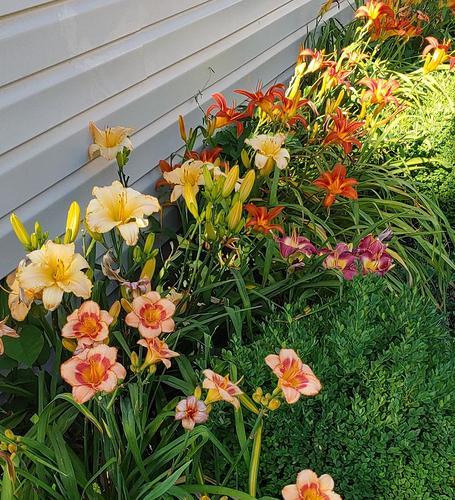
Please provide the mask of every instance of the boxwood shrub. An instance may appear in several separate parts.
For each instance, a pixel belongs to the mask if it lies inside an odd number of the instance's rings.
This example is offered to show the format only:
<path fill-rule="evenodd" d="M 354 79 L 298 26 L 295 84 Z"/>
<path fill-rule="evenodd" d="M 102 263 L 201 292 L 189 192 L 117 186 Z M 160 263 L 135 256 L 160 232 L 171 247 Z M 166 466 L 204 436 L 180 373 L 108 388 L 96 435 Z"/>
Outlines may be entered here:
<path fill-rule="evenodd" d="M 455 498 L 454 469 L 455 345 L 444 319 L 435 311 L 434 306 L 408 289 L 397 295 L 392 294 L 382 279 L 366 278 L 346 284 L 340 300 L 314 308 L 309 314 L 305 315 L 304 304 L 297 304 L 263 325 L 254 343 L 245 346 L 234 340 L 230 351 L 225 353 L 225 359 L 236 364 L 239 374 L 244 374 L 243 388 L 253 391 L 259 384 L 269 391 L 277 381 L 263 362 L 266 355 L 283 347 L 295 349 L 304 361 L 310 365 L 323 384 L 322 392 L 314 398 L 303 398 L 292 406 L 286 405 L 270 415 L 266 422 L 260 468 L 261 494 L 277 496 L 284 485 L 293 482 L 298 471 L 309 467 L 319 474 L 328 473 L 334 477 L 337 492 L 346 500 L 376 499 L 431 500 Z"/>

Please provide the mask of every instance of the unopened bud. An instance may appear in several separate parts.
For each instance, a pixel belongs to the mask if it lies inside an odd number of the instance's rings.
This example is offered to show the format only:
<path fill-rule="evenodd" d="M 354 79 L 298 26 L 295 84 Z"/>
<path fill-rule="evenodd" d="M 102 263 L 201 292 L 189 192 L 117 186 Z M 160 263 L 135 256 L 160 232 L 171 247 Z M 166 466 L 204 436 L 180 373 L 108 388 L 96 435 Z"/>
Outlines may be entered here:
<path fill-rule="evenodd" d="M 75 201 L 73 201 L 70 206 L 68 210 L 67 217 L 65 234 L 64 239 L 65 244 L 73 242 L 76 238 L 78 234 L 80 225 L 80 218 L 81 220 L 80 212 L 80 208 L 79 204 Z"/>
<path fill-rule="evenodd" d="M 254 186 L 255 180 L 255 171 L 253 170 L 249 170 L 245 176 L 241 184 L 240 188 L 238 192 L 240 199 L 242 202 L 246 201 L 252 190 Z"/>
<path fill-rule="evenodd" d="M 239 169 L 238 165 L 233 166 L 225 178 L 225 180 L 221 194 L 223 198 L 227 198 L 232 192 L 234 189 L 239 177 Z"/>
<path fill-rule="evenodd" d="M 13 212 L 10 217 L 10 222 L 14 232 L 17 237 L 24 247 L 29 247 L 31 242 L 30 236 L 19 218 L 18 218 Z"/>
<path fill-rule="evenodd" d="M 142 251 L 140 247 L 139 246 L 135 246 L 133 250 L 133 259 L 135 263 L 137 263 L 141 262 L 142 258 Z"/>
<path fill-rule="evenodd" d="M 7 438 L 13 440 L 15 436 L 14 435 L 14 434 L 11 429 L 5 429 L 4 434 Z"/>
<path fill-rule="evenodd" d="M 184 185 L 183 192 L 183 196 L 188 209 L 195 219 L 199 219 L 198 207 L 196 197 L 194 193 L 193 189 L 191 185 L 187 183 L 187 184 Z"/>
<path fill-rule="evenodd" d="M 128 300 L 124 299 L 126 298 L 121 298 L 121 300 L 120 301 L 122 306 L 126 313 L 129 313 L 133 311 L 133 309 L 131 305 Z"/>
<path fill-rule="evenodd" d="M 196 399 L 200 399 L 202 394 L 202 390 L 200 386 L 197 386 L 194 391 L 193 395 L 194 395 Z"/>
<path fill-rule="evenodd" d="M 243 164 L 246 168 L 250 168 L 251 166 L 251 161 L 247 151 L 244 149 L 242 149 L 241 154 L 241 159 Z"/>
<path fill-rule="evenodd" d="M 109 314 L 114 320 L 115 321 L 118 317 L 120 313 L 121 309 L 121 305 L 119 300 L 116 300 L 112 305 L 109 310 Z"/>
<path fill-rule="evenodd" d="M 153 247 L 155 240 L 155 234 L 151 232 L 151 233 L 148 234 L 144 245 L 144 253 L 148 255 L 151 251 L 153 248 Z"/>
<path fill-rule="evenodd" d="M 145 264 L 141 272 L 140 278 L 143 279 L 147 279 L 151 280 L 154 274 L 156 266 L 156 259 L 154 258 L 150 258 Z"/>
<path fill-rule="evenodd" d="M 232 208 L 230 210 L 227 217 L 227 222 L 228 228 L 232 231 L 234 231 L 240 221 L 242 216 L 243 206 L 242 202 L 238 200 L 238 202 L 234 204 Z"/>
<path fill-rule="evenodd" d="M 272 399 L 268 404 L 267 408 L 273 411 L 278 409 L 281 405 L 281 404 L 280 400 L 276 399 Z"/>
<path fill-rule="evenodd" d="M 184 119 L 182 115 L 179 115 L 178 122 L 179 129 L 180 135 L 182 139 L 186 144 L 187 141 L 187 136 L 185 126 Z"/>
<path fill-rule="evenodd" d="M 65 338 L 63 339 L 62 340 L 62 344 L 64 348 L 71 352 L 73 352 L 76 350 L 77 346 L 77 341 L 70 339 Z"/>

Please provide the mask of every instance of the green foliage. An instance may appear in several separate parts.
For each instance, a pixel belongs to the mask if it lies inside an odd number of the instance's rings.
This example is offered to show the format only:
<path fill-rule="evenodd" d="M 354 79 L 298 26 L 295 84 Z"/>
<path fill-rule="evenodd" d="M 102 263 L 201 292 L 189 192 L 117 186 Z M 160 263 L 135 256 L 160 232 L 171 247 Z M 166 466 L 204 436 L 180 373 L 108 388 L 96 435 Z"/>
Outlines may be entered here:
<path fill-rule="evenodd" d="M 406 288 L 396 295 L 388 291 L 384 280 L 371 278 L 355 281 L 345 287 L 339 301 L 317 307 L 307 316 L 303 315 L 304 303 L 300 303 L 263 325 L 261 334 L 255 342 L 247 346 L 234 341 L 232 349 L 224 358 L 235 363 L 240 374 L 245 374 L 245 385 L 251 391 L 268 379 L 267 391 L 277 382 L 263 360 L 266 355 L 283 347 L 295 349 L 321 380 L 324 387 L 319 395 L 272 413 L 265 423 L 260 471 L 260 477 L 264 478 L 261 494 L 276 494 L 284 485 L 294 482 L 297 471 L 310 467 L 319 474 L 328 473 L 334 477 L 337 492 L 347 499 L 450 499 L 455 495 L 453 479 L 455 386 L 453 376 L 455 365 L 455 345 L 441 317 L 428 302 Z"/>

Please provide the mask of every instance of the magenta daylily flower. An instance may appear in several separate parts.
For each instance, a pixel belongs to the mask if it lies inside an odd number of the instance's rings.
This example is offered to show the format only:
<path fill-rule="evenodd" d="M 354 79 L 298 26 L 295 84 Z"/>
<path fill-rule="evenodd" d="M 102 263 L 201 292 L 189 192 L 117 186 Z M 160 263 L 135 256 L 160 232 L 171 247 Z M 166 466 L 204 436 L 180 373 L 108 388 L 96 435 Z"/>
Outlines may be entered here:
<path fill-rule="evenodd" d="M 323 267 L 327 269 L 337 269 L 341 271 L 345 279 L 352 280 L 357 275 L 356 256 L 348 245 L 344 243 L 338 243 L 333 251 L 322 250 L 322 253 L 329 253 L 323 262 Z"/>
<path fill-rule="evenodd" d="M 362 264 L 362 270 L 363 274 L 373 273 L 382 276 L 393 267 L 393 258 L 387 253 L 387 245 L 383 243 L 380 239 L 370 235 L 369 235 L 361 240 L 355 252 Z"/>
<path fill-rule="evenodd" d="M 276 239 L 279 246 L 280 253 L 284 259 L 288 259 L 291 255 L 298 254 L 302 254 L 309 257 L 318 253 L 317 249 L 311 242 L 308 238 L 302 236 L 298 236 L 295 231 L 289 236 L 283 236 Z"/>

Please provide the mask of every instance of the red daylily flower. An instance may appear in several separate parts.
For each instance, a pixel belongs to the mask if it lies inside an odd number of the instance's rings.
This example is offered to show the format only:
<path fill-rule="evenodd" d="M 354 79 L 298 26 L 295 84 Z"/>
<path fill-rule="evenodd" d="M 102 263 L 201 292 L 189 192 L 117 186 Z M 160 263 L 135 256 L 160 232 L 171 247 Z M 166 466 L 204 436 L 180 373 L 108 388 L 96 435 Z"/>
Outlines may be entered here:
<path fill-rule="evenodd" d="M 223 150 L 221 147 L 216 147 L 212 149 L 205 149 L 199 152 L 195 151 L 188 151 L 184 154 L 186 159 L 190 159 L 202 161 L 208 163 L 214 163 L 215 161 Z"/>
<path fill-rule="evenodd" d="M 365 5 L 358 8 L 354 17 L 359 18 L 364 17 L 368 18 L 368 22 L 373 25 L 376 33 L 380 33 L 382 30 L 381 20 L 385 18 L 390 18 L 394 19 L 395 15 L 393 11 L 390 6 L 383 2 L 379 0 L 368 0 Z"/>
<path fill-rule="evenodd" d="M 338 85 L 344 85 L 347 89 L 351 88 L 350 82 L 346 80 L 352 72 L 352 70 L 342 70 L 338 68 L 336 62 L 331 62 L 326 66 L 328 66 L 323 75 L 323 79 L 322 88 L 324 92 L 330 90 Z"/>
<path fill-rule="evenodd" d="M 284 91 L 285 87 L 284 84 L 276 84 L 270 87 L 264 94 L 261 83 L 259 83 L 255 93 L 240 89 L 234 90 L 235 93 L 245 96 L 249 101 L 246 112 L 245 112 L 248 116 L 252 116 L 256 107 L 260 107 L 265 113 L 270 113 L 273 107 L 275 99 L 284 96 Z"/>
<path fill-rule="evenodd" d="M 274 207 L 269 211 L 264 207 L 259 207 L 251 203 L 244 206 L 249 215 L 246 223 L 246 227 L 251 227 L 254 231 L 266 234 L 270 233 L 272 230 L 276 230 L 283 234 L 284 234 L 284 230 L 282 226 L 278 224 L 271 224 L 272 220 L 281 213 L 284 208 L 283 206 Z"/>
<path fill-rule="evenodd" d="M 364 91 L 362 95 L 361 101 L 373 104 L 378 104 L 382 109 L 388 102 L 392 102 L 398 106 L 398 99 L 392 94 L 399 88 L 400 84 L 397 80 L 391 80 L 368 78 L 364 78 L 357 83 L 360 85 L 366 86 L 369 90 Z"/>
<path fill-rule="evenodd" d="M 451 41 L 444 40 L 441 44 L 435 37 L 428 37 L 424 39 L 429 43 L 424 49 L 422 54 L 425 58 L 424 69 L 423 67 L 424 73 L 428 73 L 435 70 L 439 65 L 449 60 L 450 62 L 450 71 L 455 67 L 455 56 L 449 55 L 450 45 L 451 47 Z"/>
<path fill-rule="evenodd" d="M 326 55 L 324 50 L 319 50 L 315 51 L 311 49 L 307 48 L 301 48 L 298 58 L 297 65 L 304 63 L 309 56 L 310 59 L 306 68 L 305 73 L 312 73 L 317 71 L 322 68 L 326 67 L 331 62 L 327 61 L 323 61 Z"/>
<path fill-rule="evenodd" d="M 328 130 L 328 134 L 323 142 L 324 145 L 337 144 L 341 146 L 346 154 L 349 154 L 352 150 L 354 144 L 359 148 L 361 148 L 362 144 L 356 137 L 356 132 L 364 125 L 364 121 L 351 121 L 345 116 L 340 108 L 337 108 L 336 114 L 331 115 L 332 123 Z"/>
<path fill-rule="evenodd" d="M 221 93 L 216 93 L 211 96 L 215 101 L 215 103 L 209 106 L 206 112 L 207 118 L 214 110 L 218 110 L 215 114 L 215 128 L 220 128 L 232 123 L 236 123 L 237 131 L 237 136 L 240 136 L 243 131 L 243 124 L 239 121 L 249 115 L 245 112 L 239 112 L 236 108 L 235 102 L 233 102 L 231 107 L 228 106 L 225 98 Z"/>
<path fill-rule="evenodd" d="M 358 194 L 354 187 L 359 182 L 353 178 L 346 178 L 346 167 L 341 164 L 337 164 L 332 171 L 326 171 L 317 179 L 312 183 L 328 192 L 324 200 L 323 205 L 328 208 L 334 203 L 338 195 L 351 199 L 358 199 Z"/>

